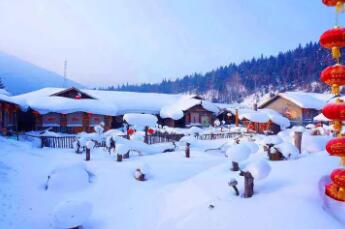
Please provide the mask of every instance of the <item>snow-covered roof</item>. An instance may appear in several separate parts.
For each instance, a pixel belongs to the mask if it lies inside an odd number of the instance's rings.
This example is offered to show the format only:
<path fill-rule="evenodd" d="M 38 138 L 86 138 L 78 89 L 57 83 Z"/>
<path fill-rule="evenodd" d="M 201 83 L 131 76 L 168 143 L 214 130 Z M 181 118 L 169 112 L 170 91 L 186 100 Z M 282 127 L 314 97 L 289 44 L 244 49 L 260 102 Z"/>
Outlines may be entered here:
<path fill-rule="evenodd" d="M 275 97 L 264 102 L 259 107 L 263 107 L 271 101 L 278 97 L 281 97 L 286 99 L 294 103 L 300 107 L 302 108 L 311 109 L 321 110 L 328 101 L 329 100 L 334 96 L 330 94 L 311 93 L 305 92 L 283 92 L 285 93 L 280 93 Z"/>
<path fill-rule="evenodd" d="M 129 113 L 124 115 L 123 120 L 127 122 L 129 124 L 134 126 L 138 128 L 145 127 L 145 126 L 152 127 L 156 125 L 158 121 L 157 117 L 153 115 L 149 114 L 148 114 Z"/>
<path fill-rule="evenodd" d="M 80 91 L 96 99 L 75 99 L 54 95 L 65 90 L 64 88 L 44 88 L 39 90 L 19 95 L 12 98 L 21 103 L 26 105 L 42 114 L 53 112 L 60 113 L 86 112 L 90 113 L 115 116 L 131 113 L 163 114 L 165 118 L 170 118 L 175 119 L 180 117 L 181 113 L 186 110 L 200 103 L 206 110 L 213 112 L 218 112 L 218 108 L 210 102 L 199 100 L 190 96 L 175 94 L 142 93 L 96 90 L 87 90 L 81 89 Z"/>
<path fill-rule="evenodd" d="M 16 99 L 5 94 L 1 94 L 0 92 L 0 101 L 8 102 L 9 103 L 16 104 L 22 106 L 22 104 Z"/>
<path fill-rule="evenodd" d="M 250 111 L 252 112 L 245 113 L 240 115 L 239 118 L 242 119 L 246 119 L 253 122 L 258 123 L 267 123 L 270 119 L 268 115 L 262 112 L 256 111 Z"/>
<path fill-rule="evenodd" d="M 0 95 L 4 95 L 9 96 L 11 95 L 8 91 L 4 89 L 0 89 Z"/>

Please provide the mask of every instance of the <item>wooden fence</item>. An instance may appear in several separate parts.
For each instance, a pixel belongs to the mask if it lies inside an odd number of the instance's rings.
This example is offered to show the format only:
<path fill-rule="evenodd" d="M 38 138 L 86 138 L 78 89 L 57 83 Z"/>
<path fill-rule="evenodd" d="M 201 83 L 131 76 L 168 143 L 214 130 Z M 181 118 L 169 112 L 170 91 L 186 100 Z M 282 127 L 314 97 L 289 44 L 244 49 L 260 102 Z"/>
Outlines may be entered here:
<path fill-rule="evenodd" d="M 41 142 L 41 147 L 58 148 L 73 148 L 73 142 L 74 142 L 78 139 L 74 136 L 58 136 L 60 137 L 52 136 L 40 136 Z"/>
<path fill-rule="evenodd" d="M 77 140 L 76 136 L 34 136 L 39 138 L 40 138 L 41 142 L 41 147 L 58 148 L 73 148 L 73 143 Z M 153 144 L 169 142 L 175 142 L 180 140 L 184 135 L 182 134 L 173 134 L 167 133 L 157 132 L 154 134 L 148 136 L 148 144 Z M 208 134 L 204 134 L 196 135 L 197 140 L 207 140 L 224 139 L 228 139 L 237 137 L 243 134 L 241 133 L 217 133 L 215 134 L 212 133 Z M 95 144 L 95 147 L 106 147 L 105 141 Z M 126 137 L 125 135 L 120 137 Z"/>
<path fill-rule="evenodd" d="M 175 142 L 180 140 L 184 135 L 182 134 L 173 134 L 157 132 L 155 134 L 151 135 L 148 136 L 148 140 L 147 142 L 148 144 L 152 144 L 168 142 Z"/>

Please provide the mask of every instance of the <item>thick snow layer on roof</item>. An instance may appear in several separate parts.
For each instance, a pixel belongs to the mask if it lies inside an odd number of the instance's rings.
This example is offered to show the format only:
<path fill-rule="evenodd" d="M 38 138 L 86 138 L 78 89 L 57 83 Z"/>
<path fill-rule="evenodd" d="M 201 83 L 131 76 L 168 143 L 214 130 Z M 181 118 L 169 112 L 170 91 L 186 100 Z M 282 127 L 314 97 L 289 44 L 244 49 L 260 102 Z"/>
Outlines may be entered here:
<path fill-rule="evenodd" d="M 242 114 L 239 116 L 241 120 L 242 119 L 246 119 L 253 122 L 258 123 L 267 123 L 270 119 L 268 115 L 262 112 L 256 111 L 250 111 L 252 112 Z"/>
<path fill-rule="evenodd" d="M 158 120 L 156 116 L 149 114 L 148 114 L 129 113 L 124 115 L 123 120 L 127 122 L 130 125 L 132 125 L 137 128 L 141 128 L 146 126 L 151 127 L 155 126 L 157 124 Z"/>
<path fill-rule="evenodd" d="M 288 127 L 292 124 L 290 124 L 290 120 L 284 117 L 278 112 L 272 109 L 262 109 L 259 111 L 263 112 L 269 116 L 270 120 L 274 123 L 278 125 L 283 129 Z"/>
<path fill-rule="evenodd" d="M 4 95 L 9 96 L 11 95 L 8 91 L 4 89 L 0 89 L 0 95 Z"/>
<path fill-rule="evenodd" d="M 312 109 L 321 110 L 327 102 L 327 101 L 333 97 L 333 95 L 329 94 L 310 93 L 304 92 L 284 92 L 286 93 L 281 93 L 278 95 L 289 100 L 302 108 Z"/>
<path fill-rule="evenodd" d="M 8 102 L 9 103 L 16 104 L 24 108 L 26 107 L 24 103 L 22 103 L 18 100 L 13 97 L 11 97 L 5 94 L 2 94 L 0 91 L 0 101 Z"/>
<path fill-rule="evenodd" d="M 12 97 L 42 114 L 45 114 L 50 112 L 65 113 L 71 113 L 79 111 L 97 114 L 110 115 L 114 116 L 129 113 L 141 113 L 156 114 L 163 113 L 165 118 L 171 118 L 175 119 L 183 116 L 183 111 L 201 103 L 204 108 L 213 112 L 218 112 L 218 108 L 214 105 L 212 103 L 195 99 L 189 96 L 175 94 L 175 95 L 152 93 L 118 92 L 118 91 L 86 90 L 79 90 L 96 99 L 79 99 L 79 100 L 57 96 L 51 96 L 64 90 L 63 88 L 42 88 L 44 89 Z"/>
<path fill-rule="evenodd" d="M 169 104 L 161 108 L 160 115 L 163 118 L 171 118 L 175 120 L 177 120 L 181 119 L 184 115 L 184 111 L 185 111 L 197 105 L 200 105 L 205 109 L 209 111 L 214 113 L 218 113 L 219 112 L 219 108 L 214 104 L 213 103 L 192 98 L 189 96 L 183 96 L 173 104 Z"/>

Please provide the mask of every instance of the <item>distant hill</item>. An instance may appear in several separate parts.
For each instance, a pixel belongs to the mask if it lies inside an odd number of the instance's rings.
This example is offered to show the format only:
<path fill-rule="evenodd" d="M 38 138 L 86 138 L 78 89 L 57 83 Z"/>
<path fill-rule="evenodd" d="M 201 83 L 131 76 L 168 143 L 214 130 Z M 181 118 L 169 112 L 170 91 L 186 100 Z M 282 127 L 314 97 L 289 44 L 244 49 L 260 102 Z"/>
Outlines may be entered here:
<path fill-rule="evenodd" d="M 258 93 L 262 95 L 275 91 L 300 90 L 318 92 L 330 89 L 319 80 L 320 72 L 327 66 L 334 63 L 331 58 L 329 51 L 320 47 L 318 43 L 314 43 L 310 42 L 303 47 L 301 45 L 295 49 L 274 56 L 254 58 L 253 59 L 244 61 L 238 65 L 232 63 L 227 66 L 222 66 L 205 74 L 201 74 L 195 73 L 176 80 L 164 80 L 159 84 L 121 85 L 116 87 L 112 86 L 106 89 L 111 90 L 116 90 L 146 92 L 177 93 L 194 93 L 202 95 L 209 99 L 219 102 L 241 102 L 245 97 L 254 93 Z"/>
<path fill-rule="evenodd" d="M 13 94 L 18 94 L 27 92 L 39 89 L 45 87 L 62 87 L 63 83 L 63 77 L 60 75 L 37 66 L 15 57 L 2 52 L 0 52 L 0 77 L 7 91 Z M 69 80 L 67 80 L 66 86 L 83 87 L 82 85 L 76 82 Z"/>

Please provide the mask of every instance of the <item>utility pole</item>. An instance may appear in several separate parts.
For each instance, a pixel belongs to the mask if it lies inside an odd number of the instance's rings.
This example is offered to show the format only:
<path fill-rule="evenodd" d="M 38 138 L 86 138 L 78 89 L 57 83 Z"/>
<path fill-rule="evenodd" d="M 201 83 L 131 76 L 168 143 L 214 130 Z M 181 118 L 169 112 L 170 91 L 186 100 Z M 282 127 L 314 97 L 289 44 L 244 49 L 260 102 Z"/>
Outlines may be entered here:
<path fill-rule="evenodd" d="M 67 80 L 67 60 L 65 60 L 64 63 L 64 75 L 63 84 L 63 88 L 67 87 L 66 86 L 67 81 L 66 83 Z"/>

